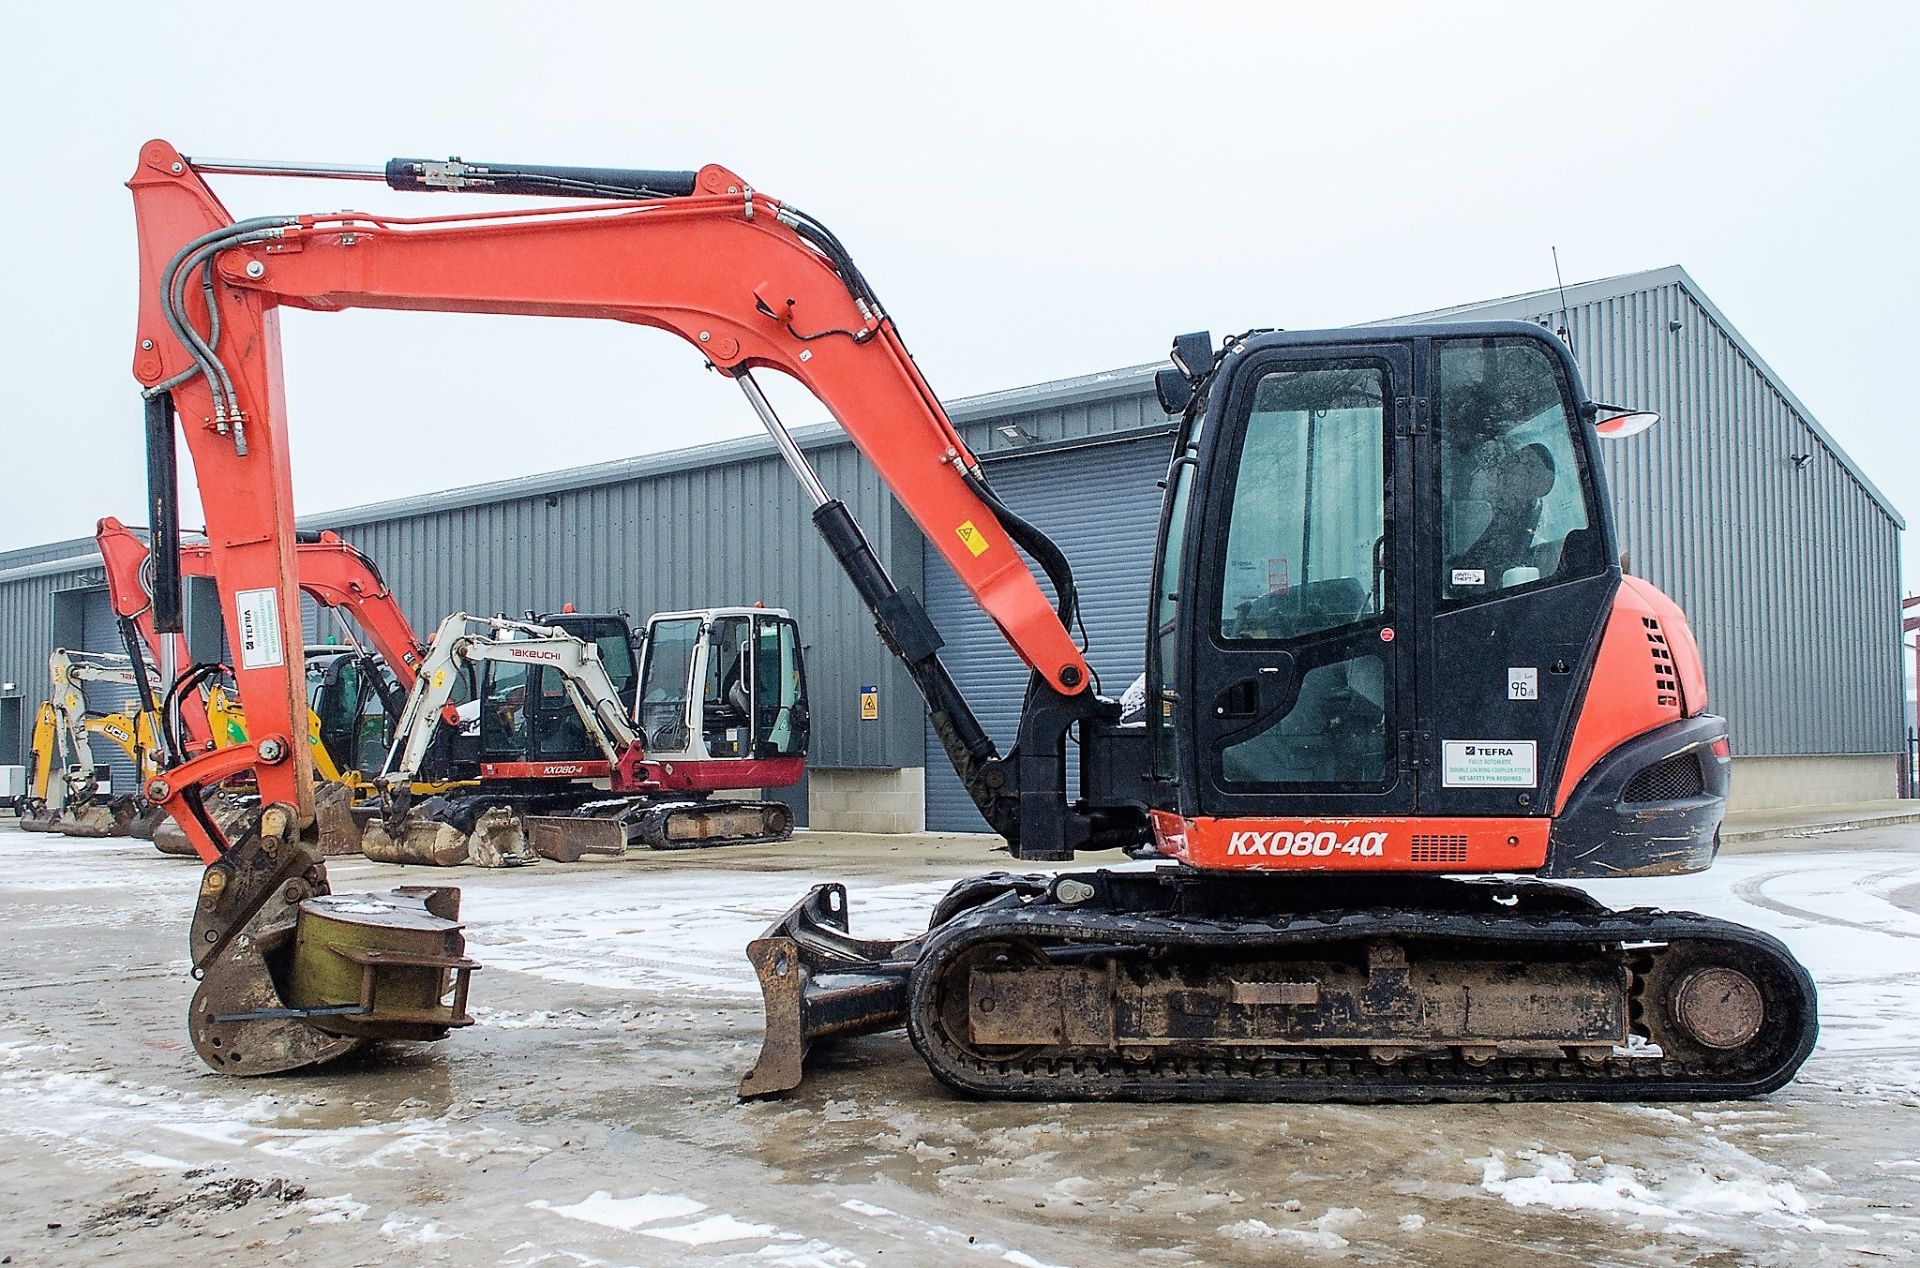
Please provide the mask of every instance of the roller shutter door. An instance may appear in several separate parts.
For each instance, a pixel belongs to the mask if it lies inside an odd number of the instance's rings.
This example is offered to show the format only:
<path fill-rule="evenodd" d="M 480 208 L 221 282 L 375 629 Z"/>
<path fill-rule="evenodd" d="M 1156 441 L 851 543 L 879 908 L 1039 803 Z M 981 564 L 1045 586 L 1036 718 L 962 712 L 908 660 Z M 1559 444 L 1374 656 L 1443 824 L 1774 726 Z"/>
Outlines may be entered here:
<path fill-rule="evenodd" d="M 1116 698 L 1142 670 L 1148 594 L 1164 476 L 1171 451 L 1171 437 L 1158 435 L 995 460 L 988 465 L 989 477 L 1003 501 L 1054 539 L 1072 564 L 1089 641 L 1089 658 L 1105 694 Z M 1028 674 L 940 556 L 929 545 L 925 552 L 926 605 L 945 641 L 942 657 L 1003 754 L 1014 738 Z M 952 769 L 936 736 L 927 728 L 927 827 L 935 831 L 985 832 L 986 825 Z M 1070 789 L 1075 782 L 1070 751 Z"/>

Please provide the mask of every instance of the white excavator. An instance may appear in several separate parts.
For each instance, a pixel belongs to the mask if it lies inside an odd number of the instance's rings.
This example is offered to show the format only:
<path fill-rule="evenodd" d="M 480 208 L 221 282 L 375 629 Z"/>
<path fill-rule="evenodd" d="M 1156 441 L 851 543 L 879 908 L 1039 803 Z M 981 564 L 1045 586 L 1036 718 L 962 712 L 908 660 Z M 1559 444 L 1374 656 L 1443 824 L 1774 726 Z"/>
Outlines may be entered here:
<path fill-rule="evenodd" d="M 625 615 L 563 613 L 527 620 L 452 614 L 437 629 L 397 725 L 393 747 L 379 779 L 383 814 L 362 840 L 363 852 L 379 861 L 509 866 L 544 858 L 572 863 L 587 855 L 620 856 L 632 845 L 669 849 L 782 840 L 793 831 L 792 810 L 784 803 L 718 795 L 730 790 L 792 787 L 803 775 L 809 721 L 797 624 L 787 612 L 762 607 L 726 607 L 657 614 L 648 621 L 637 658 Z M 410 790 L 429 777 L 477 782 L 415 803 Z"/>

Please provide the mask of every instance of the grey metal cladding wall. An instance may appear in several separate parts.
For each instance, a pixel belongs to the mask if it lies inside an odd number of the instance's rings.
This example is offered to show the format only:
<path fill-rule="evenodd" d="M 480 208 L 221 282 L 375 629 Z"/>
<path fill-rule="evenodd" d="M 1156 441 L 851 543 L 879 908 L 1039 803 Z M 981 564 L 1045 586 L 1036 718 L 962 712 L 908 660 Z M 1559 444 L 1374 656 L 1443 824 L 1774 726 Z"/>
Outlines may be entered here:
<path fill-rule="evenodd" d="M 1118 698 L 1143 667 L 1149 586 L 1161 501 L 1158 482 L 1164 477 L 1171 451 L 1171 436 L 1159 429 L 1110 442 L 1035 453 L 985 464 L 996 489 L 1016 511 L 1050 534 L 1073 564 L 1092 665 L 1106 694 Z M 942 654 L 986 728 L 1005 753 L 1013 740 L 1028 673 L 943 560 L 928 562 L 928 611 L 948 643 Z M 927 734 L 927 826 L 932 830 L 985 832 L 986 826 L 946 759 L 936 736 Z M 1077 782 L 1070 755 L 1070 795 Z"/>
<path fill-rule="evenodd" d="M 0 753 L 0 764 L 23 764 L 30 741 L 34 711 L 46 696 L 48 685 L 49 632 L 52 626 L 53 592 L 73 586 L 70 576 L 44 575 L 0 583 L 0 683 L 14 683 L 14 690 L 0 693 L 20 699 L 21 736 L 17 752 Z"/>
<path fill-rule="evenodd" d="M 523 613 L 572 603 L 582 610 L 626 609 L 638 619 L 654 612 L 753 601 L 790 609 L 801 623 L 813 708 L 812 763 L 818 767 L 920 765 L 920 704 L 812 524 L 809 502 L 786 467 L 772 455 L 343 528 L 342 534 L 374 558 L 423 638 L 450 611 Z M 901 584 L 918 584 L 919 542 L 909 528 L 905 563 L 894 561 L 902 516 L 870 466 L 848 443 L 810 449 L 825 486 L 848 504 Z M 858 687 L 881 685 L 882 719 L 865 725 L 858 720 Z"/>
<path fill-rule="evenodd" d="M 1622 543 L 1635 571 L 1666 590 L 1687 612 L 1706 658 L 1713 708 L 1729 717 L 1736 754 L 1888 753 L 1900 746 L 1900 669 L 1897 633 L 1898 527 L 1688 289 L 1677 282 L 1576 306 L 1566 324 L 1595 399 L 1659 409 L 1665 420 L 1648 434 L 1603 446 Z M 1803 470 L 1790 458 L 1811 455 Z"/>

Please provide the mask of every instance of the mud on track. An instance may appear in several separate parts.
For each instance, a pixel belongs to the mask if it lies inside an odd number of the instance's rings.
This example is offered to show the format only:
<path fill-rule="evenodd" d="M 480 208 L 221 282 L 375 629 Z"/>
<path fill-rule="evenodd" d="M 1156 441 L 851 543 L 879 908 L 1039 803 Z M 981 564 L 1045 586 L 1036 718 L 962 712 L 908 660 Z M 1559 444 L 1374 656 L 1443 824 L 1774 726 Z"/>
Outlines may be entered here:
<path fill-rule="evenodd" d="M 457 873 L 334 862 L 336 890 L 451 880 L 466 890 L 479 1025 L 438 1045 L 392 1046 L 316 1074 L 243 1082 L 205 1072 L 186 1044 L 184 938 L 198 867 L 137 844 L 26 836 L 0 820 L 0 1254 L 28 1263 L 373 1263 L 392 1258 L 431 1264 L 1017 1264 L 1359 1262 L 1595 1263 L 1902 1262 L 1920 1254 L 1920 829 L 1850 833 L 1726 859 L 1707 876 L 1595 886 L 1605 902 L 1700 909 L 1776 932 L 1811 966 L 1823 989 L 1823 1044 L 1796 1084 L 1764 1101 L 1692 1106 L 1047 1106 L 960 1102 L 937 1087 L 899 1034 L 857 1041 L 818 1063 L 808 1084 L 784 1101 L 741 1106 L 731 1089 L 758 1049 L 758 995 L 741 951 L 747 939 L 815 880 L 848 879 L 856 933 L 908 933 L 951 879 L 1005 863 L 978 841 L 801 835 L 789 844 L 621 863 Z"/>

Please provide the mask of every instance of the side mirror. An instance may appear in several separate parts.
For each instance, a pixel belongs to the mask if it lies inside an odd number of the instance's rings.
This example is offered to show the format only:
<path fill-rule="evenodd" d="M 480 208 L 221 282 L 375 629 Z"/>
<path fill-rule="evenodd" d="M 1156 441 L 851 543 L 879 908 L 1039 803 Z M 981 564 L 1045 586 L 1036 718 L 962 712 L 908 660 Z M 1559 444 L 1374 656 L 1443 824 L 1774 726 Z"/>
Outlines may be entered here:
<path fill-rule="evenodd" d="M 1660 421 L 1660 413 L 1653 411 L 1627 411 L 1599 419 L 1595 424 L 1596 433 L 1604 439 L 1613 440 L 1623 439 L 1647 431 Z"/>

